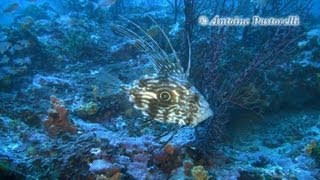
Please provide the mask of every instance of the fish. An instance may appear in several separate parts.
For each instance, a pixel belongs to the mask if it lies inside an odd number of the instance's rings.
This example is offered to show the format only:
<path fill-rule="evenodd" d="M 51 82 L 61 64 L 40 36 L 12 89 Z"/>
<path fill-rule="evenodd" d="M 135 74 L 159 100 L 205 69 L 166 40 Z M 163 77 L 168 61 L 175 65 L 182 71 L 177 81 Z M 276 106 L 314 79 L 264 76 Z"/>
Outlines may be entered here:
<path fill-rule="evenodd" d="M 108 9 L 118 1 L 116 0 L 100 0 L 96 3 L 93 2 L 93 11 L 94 11 L 100 8 L 107 9 Z"/>
<path fill-rule="evenodd" d="M 150 42 L 148 42 L 142 37 L 135 32 L 120 25 L 115 25 L 115 30 L 120 34 L 131 40 L 136 40 L 137 48 L 150 55 L 149 59 L 153 66 L 154 66 L 155 72 L 151 74 L 143 76 L 127 84 L 123 83 L 119 78 L 107 73 L 99 77 L 105 79 L 106 91 L 109 90 L 109 94 L 125 93 L 134 108 L 140 112 L 144 116 L 151 120 L 169 124 L 177 124 L 180 126 L 191 126 L 193 127 L 212 116 L 213 116 L 213 111 L 206 99 L 190 82 L 188 78 L 190 74 L 191 58 L 191 46 L 189 40 L 189 53 L 188 66 L 185 71 L 182 66 L 170 41 L 166 34 L 163 30 L 152 17 L 148 16 L 158 28 L 168 44 L 173 54 L 172 56 L 168 55 L 148 33 L 135 23 L 121 16 L 138 29 L 148 38 Z"/>
<path fill-rule="evenodd" d="M 30 42 L 28 40 L 22 39 L 23 40 L 18 40 L 17 43 L 25 48 L 29 47 L 30 46 Z"/>
<path fill-rule="evenodd" d="M 17 65 L 27 65 L 31 64 L 31 61 L 30 57 L 26 57 L 24 58 L 18 58 L 13 60 L 13 63 Z"/>
<path fill-rule="evenodd" d="M 8 56 L 4 55 L 0 60 L 0 64 L 7 64 L 9 62 L 10 58 Z"/>
<path fill-rule="evenodd" d="M 38 2 L 37 1 L 37 0 L 25 0 L 32 3 Z"/>
<path fill-rule="evenodd" d="M 17 3 L 12 3 L 12 4 L 6 7 L 3 11 L 3 13 L 12 13 L 16 11 L 20 8 L 20 5 Z"/>
<path fill-rule="evenodd" d="M 79 0 L 78 2 L 80 6 L 84 7 L 88 5 L 88 0 Z"/>
<path fill-rule="evenodd" d="M 0 54 L 4 54 L 12 45 L 12 43 L 7 41 L 3 41 L 5 42 L 0 42 Z"/>
<path fill-rule="evenodd" d="M 35 21 L 31 16 L 25 16 L 20 18 L 17 20 L 17 21 L 21 28 L 24 29 L 28 29 L 32 26 Z"/>

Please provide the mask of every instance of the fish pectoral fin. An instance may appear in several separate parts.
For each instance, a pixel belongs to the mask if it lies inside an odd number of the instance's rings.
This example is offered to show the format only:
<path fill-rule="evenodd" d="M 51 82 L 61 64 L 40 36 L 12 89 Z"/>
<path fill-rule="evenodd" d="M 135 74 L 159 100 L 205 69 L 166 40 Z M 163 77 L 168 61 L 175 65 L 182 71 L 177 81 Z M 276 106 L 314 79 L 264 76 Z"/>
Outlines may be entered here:
<path fill-rule="evenodd" d="M 125 90 L 126 86 L 119 78 L 113 75 L 112 75 L 108 72 L 101 72 L 103 73 L 99 73 L 95 78 L 97 86 L 98 84 L 99 90 L 99 91 L 103 93 L 104 95 L 109 96 L 118 94 Z"/>

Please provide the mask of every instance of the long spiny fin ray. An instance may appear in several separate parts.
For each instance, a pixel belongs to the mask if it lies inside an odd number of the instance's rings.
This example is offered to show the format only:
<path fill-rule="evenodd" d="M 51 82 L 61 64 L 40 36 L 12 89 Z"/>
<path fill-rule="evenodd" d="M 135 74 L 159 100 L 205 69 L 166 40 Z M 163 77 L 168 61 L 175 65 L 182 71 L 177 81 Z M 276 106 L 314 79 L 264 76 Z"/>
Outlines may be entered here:
<path fill-rule="evenodd" d="M 180 70 L 181 72 L 182 74 L 183 72 L 183 67 L 181 66 L 181 62 L 179 58 L 178 59 L 177 54 L 175 50 L 172 45 L 171 41 L 170 40 L 164 31 L 159 25 L 150 15 L 146 15 L 156 26 L 161 32 L 163 36 L 164 36 L 166 40 L 169 45 L 172 52 L 176 61 L 176 63 L 174 63 L 174 66 Z M 171 63 L 173 62 L 169 62 L 167 63 Z"/>
<path fill-rule="evenodd" d="M 169 57 L 165 52 L 153 38 L 144 30 L 138 25 L 132 21 L 122 16 L 119 16 L 122 18 L 126 20 L 137 28 L 147 36 L 157 47 L 161 52 L 165 58 L 166 59 L 170 58 Z"/>
<path fill-rule="evenodd" d="M 135 39 L 137 43 L 138 44 L 134 44 L 135 47 L 146 53 L 149 53 L 148 59 L 149 57 L 149 59 L 153 64 L 156 71 L 157 72 L 159 72 L 159 68 L 157 67 L 161 67 L 161 63 L 160 65 L 159 60 L 164 61 L 164 57 L 161 56 L 161 54 L 157 53 L 155 49 L 148 43 L 138 35 L 135 33 L 129 30 L 124 27 L 121 27 L 119 24 L 118 27 L 115 27 L 117 32 L 119 33 L 125 37 L 126 37 L 129 39 Z"/>
<path fill-rule="evenodd" d="M 148 43 L 140 36 L 134 32 L 124 27 L 123 28 L 123 32 L 124 30 L 127 34 L 131 34 L 131 36 L 127 35 L 124 36 L 132 39 L 139 39 L 141 44 L 143 44 L 148 47 L 145 52 L 151 53 L 149 54 L 151 55 L 152 53 L 153 58 L 150 58 L 155 67 L 155 69 L 158 73 L 163 67 L 162 63 L 163 64 L 165 64 L 166 60 L 169 58 L 167 54 L 163 51 L 154 39 L 149 35 L 139 26 L 133 22 L 129 20 L 128 20 L 129 22 L 138 28 L 151 39 L 154 44 L 156 44 L 158 50 L 159 49 L 162 54 L 160 54 L 153 46 Z"/>
<path fill-rule="evenodd" d="M 160 59 L 165 60 L 165 57 L 164 57 L 155 50 L 153 46 L 148 43 L 140 36 L 134 32 L 122 26 L 120 26 L 126 34 L 123 35 L 127 36 L 130 39 L 136 39 L 139 44 L 144 50 L 144 52 L 152 52 L 152 56 L 157 57 L 156 59 Z"/>
<path fill-rule="evenodd" d="M 149 59 L 154 63 L 157 64 L 158 67 L 159 65 L 156 59 L 160 59 L 163 61 L 166 59 L 158 53 L 157 52 L 153 47 L 138 35 L 132 31 L 122 26 L 118 25 L 115 26 L 115 27 L 118 32 L 125 37 L 126 37 L 129 39 L 135 39 L 138 44 L 139 45 L 135 45 L 136 47 L 146 53 L 149 52 L 151 57 L 153 57 Z"/>
<path fill-rule="evenodd" d="M 129 33 L 123 29 L 121 28 L 123 27 L 117 26 L 113 27 L 115 28 L 117 32 L 125 37 L 127 37 L 129 39 L 133 39 L 133 38 L 132 34 Z M 140 50 L 144 52 L 145 52 L 149 49 L 144 45 L 146 44 L 141 43 L 140 39 L 135 40 L 138 42 L 133 45 L 135 46 Z"/>
<path fill-rule="evenodd" d="M 191 51 L 191 44 L 189 34 L 187 34 L 188 46 L 188 65 L 185 75 L 186 73 L 186 77 L 188 77 L 190 74 L 191 58 L 191 54 L 192 56 Z"/>
<path fill-rule="evenodd" d="M 173 48 L 171 43 L 169 39 L 159 25 L 157 25 L 157 27 L 161 32 L 164 36 L 169 44 L 170 48 L 171 48 L 174 55 L 174 62 L 168 55 L 159 45 L 155 40 L 154 38 L 150 36 L 147 32 L 138 25 L 132 21 L 122 16 L 119 16 L 123 19 L 124 19 L 137 28 L 151 41 L 154 46 L 150 45 L 150 43 L 143 43 L 154 48 L 146 48 L 145 50 L 152 54 L 157 54 L 152 56 L 154 57 L 150 58 L 156 69 L 160 74 L 167 75 L 172 75 L 180 77 L 184 79 L 186 78 L 183 68 L 180 63 L 180 60 L 177 58 L 175 50 Z M 131 36 L 131 38 L 135 39 L 139 38 L 142 39 L 141 37 L 134 32 L 129 33 L 131 34 L 133 33 L 137 35 Z M 155 47 L 159 51 L 155 51 Z M 157 23 L 153 20 L 152 21 L 153 23 Z M 154 58 L 155 57 L 161 57 L 159 58 Z M 141 40 L 144 41 L 146 40 Z"/>
<path fill-rule="evenodd" d="M 146 16 L 154 23 L 155 23 L 156 26 L 161 32 L 166 39 L 166 40 L 168 43 L 172 52 L 174 55 L 175 60 L 179 63 L 180 63 L 180 60 L 177 56 L 176 52 L 171 43 L 171 42 L 168 37 L 164 31 L 159 25 L 151 16 L 147 15 Z"/>

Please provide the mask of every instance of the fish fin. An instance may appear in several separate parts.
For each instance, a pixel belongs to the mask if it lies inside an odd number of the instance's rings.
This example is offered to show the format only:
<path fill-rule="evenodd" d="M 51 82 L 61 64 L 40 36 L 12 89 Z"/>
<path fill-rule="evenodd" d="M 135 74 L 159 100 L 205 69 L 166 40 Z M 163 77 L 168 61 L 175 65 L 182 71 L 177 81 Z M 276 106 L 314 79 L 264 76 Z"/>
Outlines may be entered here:
<path fill-rule="evenodd" d="M 179 58 L 178 59 L 177 54 L 175 50 L 172 45 L 170 40 L 164 31 L 159 25 L 150 15 L 146 15 L 156 26 L 161 32 L 162 34 L 165 38 L 170 47 L 171 50 L 174 56 L 174 61 L 169 63 L 174 64 L 174 66 L 177 70 L 181 70 L 182 71 L 178 73 L 184 74 L 183 73 L 183 67 L 181 66 L 181 62 Z M 174 70 L 173 68 L 172 70 Z"/>
<path fill-rule="evenodd" d="M 166 53 L 159 45 L 154 38 L 149 35 L 144 29 L 132 21 L 122 16 L 119 16 L 123 19 L 127 21 L 134 26 L 140 31 L 142 32 L 146 39 L 129 29 L 125 27 L 117 24 L 115 30 L 128 39 L 135 40 L 137 44 L 137 48 L 143 52 L 149 54 L 149 59 L 154 66 L 157 73 L 165 75 L 170 75 L 182 77 L 185 77 L 185 74 L 183 68 L 180 63 L 180 61 L 169 39 L 161 27 L 149 16 L 148 17 L 156 26 L 159 29 L 169 45 L 171 50 L 173 54 L 173 58 Z"/>
<path fill-rule="evenodd" d="M 157 66 L 154 66 L 158 63 L 157 62 L 161 60 L 164 61 L 167 55 L 162 53 L 162 52 L 157 51 L 157 49 L 149 43 L 136 33 L 131 30 L 126 28 L 126 27 L 119 25 L 115 25 L 114 28 L 118 33 L 127 38 L 135 41 L 133 44 L 136 48 L 145 53 L 149 53 L 149 59 L 152 63 L 153 64 L 156 71 L 158 72 L 158 70 Z"/>
<path fill-rule="evenodd" d="M 99 88 L 99 92 L 105 96 L 108 96 L 120 94 L 126 87 L 126 85 L 117 77 L 113 75 L 112 76 L 110 72 L 101 72 L 95 77 L 96 83 Z"/>
<path fill-rule="evenodd" d="M 190 74 L 191 60 L 191 56 L 192 54 L 191 49 L 191 45 L 190 38 L 189 34 L 187 34 L 188 48 L 188 66 L 186 72 L 185 73 L 187 78 Z"/>

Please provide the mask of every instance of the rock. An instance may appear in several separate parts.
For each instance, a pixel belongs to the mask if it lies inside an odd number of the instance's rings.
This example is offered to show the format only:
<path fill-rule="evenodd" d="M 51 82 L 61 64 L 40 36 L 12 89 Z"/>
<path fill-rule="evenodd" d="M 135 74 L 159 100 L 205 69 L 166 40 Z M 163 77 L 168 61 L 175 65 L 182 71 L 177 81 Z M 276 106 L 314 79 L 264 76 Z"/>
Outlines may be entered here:
<path fill-rule="evenodd" d="M 53 76 L 48 76 L 37 74 L 33 77 L 33 81 L 32 83 L 35 88 L 42 88 L 44 86 L 54 87 L 61 88 L 65 89 L 65 88 L 69 87 L 73 87 L 73 83 L 71 81 L 57 77 Z"/>
<path fill-rule="evenodd" d="M 266 147 L 273 149 L 278 147 L 283 143 L 277 139 L 264 139 L 263 141 L 263 145 Z"/>
<path fill-rule="evenodd" d="M 263 175 L 261 175 L 261 173 L 253 171 L 243 171 L 245 170 L 239 172 L 240 176 L 236 179 L 241 180 L 253 180 L 260 179 L 264 179 Z"/>
<path fill-rule="evenodd" d="M 252 166 L 261 168 L 267 166 L 270 162 L 271 161 L 267 158 L 263 156 L 260 156 L 258 160 L 252 163 Z"/>
<path fill-rule="evenodd" d="M 127 41 L 125 42 L 112 47 L 111 50 L 111 58 L 115 60 L 128 60 L 134 57 L 138 54 L 138 51 L 136 47 L 135 46 L 136 42 L 134 41 Z"/>
<path fill-rule="evenodd" d="M 110 177 L 116 174 L 121 172 L 124 168 L 124 167 L 118 164 L 114 164 L 107 161 L 103 159 L 97 159 L 99 160 L 94 160 L 93 162 L 89 164 L 90 168 L 89 167 L 90 172 L 91 172 L 95 174 L 100 174 L 98 173 L 104 174 L 109 177 Z"/>
<path fill-rule="evenodd" d="M 147 179 L 148 175 L 149 177 L 149 172 L 147 168 L 147 165 L 145 163 L 137 162 L 133 162 L 129 164 L 127 168 L 128 168 L 128 173 L 132 175 L 135 179 Z"/>

